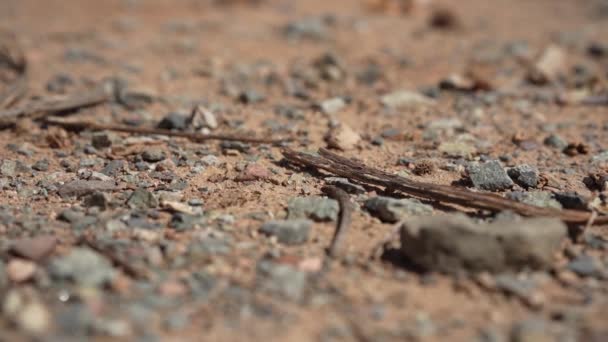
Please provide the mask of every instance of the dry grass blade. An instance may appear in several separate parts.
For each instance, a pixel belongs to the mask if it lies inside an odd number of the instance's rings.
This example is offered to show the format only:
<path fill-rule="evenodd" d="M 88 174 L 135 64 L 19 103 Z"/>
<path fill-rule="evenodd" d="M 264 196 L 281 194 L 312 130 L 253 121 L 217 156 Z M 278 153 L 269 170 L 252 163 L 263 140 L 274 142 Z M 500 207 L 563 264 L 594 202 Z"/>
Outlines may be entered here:
<path fill-rule="evenodd" d="M 330 197 L 338 201 L 340 210 L 336 229 L 329 248 L 328 249 L 328 255 L 331 257 L 336 257 L 342 249 L 343 241 L 350 226 L 352 218 L 352 214 L 353 208 L 348 194 L 343 190 L 334 186 L 326 186 L 321 190 Z"/>
<path fill-rule="evenodd" d="M 101 124 L 85 121 L 69 121 L 59 120 L 55 118 L 48 118 L 44 121 L 50 125 L 60 126 L 67 129 L 83 130 L 84 129 L 95 131 L 105 130 L 145 135 L 161 135 L 179 137 L 185 138 L 197 142 L 212 140 L 233 141 L 237 141 L 249 143 L 274 144 L 281 144 L 291 139 L 274 139 L 258 138 L 225 134 L 204 134 L 189 132 L 182 132 L 163 129 L 139 127 L 135 127 L 123 125 Z"/>
<path fill-rule="evenodd" d="M 424 199 L 459 205 L 466 207 L 497 212 L 507 210 L 515 212 L 523 216 L 533 216 L 558 217 L 565 222 L 583 224 L 588 223 L 592 213 L 575 210 L 559 210 L 534 206 L 510 200 L 494 194 L 475 192 L 462 188 L 414 181 L 397 175 L 393 175 L 340 156 L 325 149 L 319 149 L 319 156 L 295 151 L 284 147 L 283 154 L 288 161 L 326 171 L 344 177 L 364 183 L 377 185 L 396 190 Z M 608 224 L 608 215 L 595 218 L 593 224 Z"/>

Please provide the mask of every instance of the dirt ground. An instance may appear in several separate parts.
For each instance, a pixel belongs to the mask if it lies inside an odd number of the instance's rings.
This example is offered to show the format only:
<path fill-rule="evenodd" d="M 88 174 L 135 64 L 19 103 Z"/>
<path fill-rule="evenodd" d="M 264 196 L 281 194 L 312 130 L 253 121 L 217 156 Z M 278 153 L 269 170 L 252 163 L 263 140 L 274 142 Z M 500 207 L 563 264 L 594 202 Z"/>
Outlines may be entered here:
<path fill-rule="evenodd" d="M 0 2 L 0 31 L 13 38 L 27 60 L 27 92 L 11 103 L 0 103 L 0 120 L 8 111 L 42 100 L 82 94 L 100 84 L 113 84 L 112 100 L 74 110 L 47 113 L 64 119 L 137 127 L 155 127 L 172 112 L 185 119 L 196 108 L 213 116 L 196 127 L 190 121 L 175 130 L 292 140 L 281 145 L 215 141 L 198 142 L 182 138 L 109 131 L 75 130 L 45 123 L 41 113 L 23 114 L 0 130 L 0 340 L 271 341 L 602 341 L 608 339 L 608 234 L 605 225 L 571 225 L 547 268 L 523 267 L 506 271 L 441 270 L 417 267 L 399 252 L 399 238 L 379 253 L 372 253 L 396 228 L 365 209 L 365 201 L 377 195 L 409 199 L 409 195 L 368 183 L 350 197 L 356 208 L 339 258 L 325 257 L 337 222 L 315 218 L 305 242 L 288 244 L 259 230 L 268 221 L 285 219 L 293 197 L 321 196 L 329 174 L 287 163 L 281 151 L 283 145 L 302 152 L 326 148 L 387 172 L 423 182 L 487 191 L 471 177 L 468 165 L 498 160 L 505 171 L 523 164 L 532 166 L 538 179 L 530 188 L 516 183 L 493 192 L 510 199 L 541 192 L 549 196 L 536 205 L 572 208 L 605 215 L 608 180 L 608 9 L 607 1 L 527 0 L 416 1 L 405 10 L 405 1 L 262 0 L 258 1 L 158 0 L 5 0 Z M 416 205 L 432 208 L 432 214 L 464 212 L 478 222 L 491 222 L 495 214 L 460 205 L 425 200 Z M 0 62 L 0 93 L 20 77 Z M 389 103 L 385 96 L 400 91 L 419 96 Z M 82 179 L 83 193 L 67 194 L 69 183 Z M 564 199 L 565 193 L 584 202 L 578 207 Z M 123 161 L 115 172 L 107 169 Z"/>

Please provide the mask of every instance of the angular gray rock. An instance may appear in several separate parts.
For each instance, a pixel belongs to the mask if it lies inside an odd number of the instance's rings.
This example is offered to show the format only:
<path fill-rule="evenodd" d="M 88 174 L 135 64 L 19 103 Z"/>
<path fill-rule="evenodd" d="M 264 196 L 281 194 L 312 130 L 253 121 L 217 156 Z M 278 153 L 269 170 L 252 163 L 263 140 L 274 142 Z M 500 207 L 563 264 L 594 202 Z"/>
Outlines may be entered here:
<path fill-rule="evenodd" d="M 127 205 L 132 208 L 142 209 L 153 208 L 158 207 L 158 201 L 152 193 L 147 190 L 142 188 L 138 188 L 133 192 L 127 201 Z"/>
<path fill-rule="evenodd" d="M 526 164 L 523 164 L 509 169 L 508 173 L 509 177 L 519 185 L 525 188 L 536 188 L 539 178 L 539 172 L 536 168 Z"/>
<path fill-rule="evenodd" d="M 401 199 L 387 197 L 379 196 L 368 199 L 363 206 L 374 216 L 385 222 L 394 223 L 411 216 L 430 214 L 433 212 L 433 208 L 429 205 L 424 204 L 416 199 L 411 199 L 407 198 Z"/>
<path fill-rule="evenodd" d="M 316 221 L 336 221 L 339 210 L 339 206 L 336 200 L 318 196 L 311 196 L 307 197 L 296 197 L 289 200 L 288 207 L 288 219 L 309 218 Z"/>
<path fill-rule="evenodd" d="M 469 176 L 475 188 L 491 191 L 499 191 L 511 188 L 514 184 L 507 174 L 507 173 L 499 162 L 495 160 L 492 160 L 482 164 L 468 164 L 467 171 Z"/>
<path fill-rule="evenodd" d="M 275 220 L 264 223 L 260 229 L 261 232 L 268 235 L 276 236 L 279 242 L 286 244 L 293 245 L 300 244 L 306 242 L 308 239 L 312 222 L 304 219 L 295 219 L 293 220 Z"/>
<path fill-rule="evenodd" d="M 551 266 L 554 253 L 559 249 L 562 239 L 566 236 L 567 228 L 561 220 L 550 218 L 534 218 L 518 220 L 498 220 L 490 224 L 476 224 L 469 218 L 461 214 L 451 215 L 446 215 L 422 217 L 405 223 L 401 230 L 402 253 L 414 263 L 426 269 L 450 273 L 465 270 L 473 272 L 485 271 L 496 272 L 527 269 L 545 269 Z"/>

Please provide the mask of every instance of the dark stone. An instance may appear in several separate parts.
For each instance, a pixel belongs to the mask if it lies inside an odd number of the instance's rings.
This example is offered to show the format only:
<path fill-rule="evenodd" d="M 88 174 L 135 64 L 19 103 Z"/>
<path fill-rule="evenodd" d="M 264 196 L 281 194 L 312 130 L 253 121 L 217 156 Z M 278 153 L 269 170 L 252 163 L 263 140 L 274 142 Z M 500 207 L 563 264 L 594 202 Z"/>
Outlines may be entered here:
<path fill-rule="evenodd" d="M 569 209 L 582 210 L 587 210 L 588 202 L 586 198 L 576 192 L 560 192 L 558 193 L 554 193 L 554 198 L 561 204 L 563 208 Z"/>
<path fill-rule="evenodd" d="M 108 133 L 100 132 L 102 133 L 96 133 L 92 135 L 91 142 L 92 146 L 96 148 L 97 149 L 107 148 L 111 146 L 112 145 L 112 141 L 111 141 L 109 136 Z"/>
<path fill-rule="evenodd" d="M 144 161 L 153 163 L 161 161 L 165 159 L 165 153 L 161 150 L 156 148 L 152 148 L 145 151 L 141 154 L 141 156 Z"/>
<path fill-rule="evenodd" d="M 512 168 L 508 170 L 508 175 L 519 185 L 525 188 L 534 188 L 537 186 L 539 179 L 539 174 L 536 168 L 526 164 L 522 164 Z"/>
<path fill-rule="evenodd" d="M 185 130 L 188 126 L 188 122 L 189 118 L 187 116 L 177 113 L 170 113 L 162 119 L 158 124 L 157 127 L 162 129 L 177 130 Z"/>

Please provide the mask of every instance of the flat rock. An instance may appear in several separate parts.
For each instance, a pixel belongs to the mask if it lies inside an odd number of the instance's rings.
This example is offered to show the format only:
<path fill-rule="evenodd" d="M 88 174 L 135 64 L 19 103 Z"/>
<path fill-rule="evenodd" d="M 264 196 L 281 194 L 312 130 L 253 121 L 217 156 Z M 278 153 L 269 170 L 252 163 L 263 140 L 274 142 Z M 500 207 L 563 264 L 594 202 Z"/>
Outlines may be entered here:
<path fill-rule="evenodd" d="M 11 244 L 10 251 L 14 254 L 29 260 L 40 261 L 50 255 L 54 250 L 57 244 L 57 239 L 52 236 L 38 236 L 31 238 L 25 238 L 14 240 Z"/>
<path fill-rule="evenodd" d="M 379 196 L 368 199 L 363 206 L 374 216 L 385 222 L 394 223 L 411 216 L 430 214 L 433 212 L 433 208 L 429 205 L 424 204 L 416 199 L 408 199 L 410 198 L 399 199 L 388 197 Z"/>
<path fill-rule="evenodd" d="M 316 221 L 336 221 L 339 210 L 339 206 L 336 200 L 318 196 L 311 196 L 307 197 L 296 197 L 289 200 L 288 207 L 288 219 L 309 218 Z"/>
<path fill-rule="evenodd" d="M 304 219 L 296 219 L 292 220 L 275 220 L 264 223 L 260 229 L 261 232 L 265 234 L 277 237 L 278 241 L 285 244 L 294 245 L 305 243 L 309 237 L 312 222 Z"/>
<path fill-rule="evenodd" d="M 419 266 L 429 270 L 452 273 L 464 270 L 473 272 L 486 271 L 492 272 L 515 271 L 526 269 L 546 269 L 552 266 L 553 256 L 560 246 L 562 239 L 566 236 L 567 228 L 560 220 L 549 218 L 536 218 L 517 220 L 498 220 L 490 224 L 477 224 L 463 214 L 424 217 L 405 222 L 401 230 L 402 251 L 406 257 Z"/>
<path fill-rule="evenodd" d="M 116 184 L 112 181 L 78 180 L 74 180 L 63 185 L 58 189 L 58 193 L 62 198 L 74 196 L 79 197 L 90 194 L 96 192 L 103 192 L 112 191 L 116 189 Z"/>
<path fill-rule="evenodd" d="M 514 184 L 512 180 L 499 162 L 495 160 L 480 164 L 468 164 L 467 171 L 474 187 L 482 190 L 497 191 L 505 190 L 511 188 Z"/>

